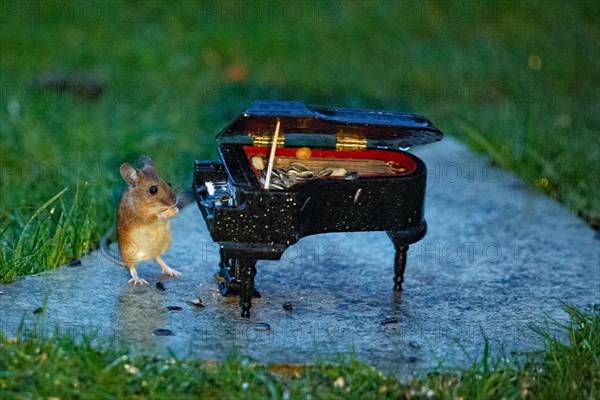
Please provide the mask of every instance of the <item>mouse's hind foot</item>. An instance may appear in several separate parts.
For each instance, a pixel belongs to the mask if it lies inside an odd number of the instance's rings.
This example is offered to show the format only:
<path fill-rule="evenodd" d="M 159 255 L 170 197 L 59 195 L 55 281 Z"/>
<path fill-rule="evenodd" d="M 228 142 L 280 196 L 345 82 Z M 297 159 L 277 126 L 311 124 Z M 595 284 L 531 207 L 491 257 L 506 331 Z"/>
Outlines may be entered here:
<path fill-rule="evenodd" d="M 148 282 L 146 280 L 139 277 L 135 268 L 135 266 L 131 267 L 129 267 L 129 271 L 131 276 L 131 279 L 127 282 L 136 285 L 140 285 L 145 286 L 143 285 L 148 285 Z"/>
<path fill-rule="evenodd" d="M 168 276 L 176 278 L 179 278 L 181 275 L 182 274 L 178 271 L 171 268 L 167 269 L 169 270 L 164 270 L 163 268 L 163 273 Z"/>
<path fill-rule="evenodd" d="M 140 285 L 144 286 L 149 284 L 147 280 L 138 277 L 136 278 L 131 278 L 128 282 L 128 283 L 132 283 L 134 285 Z"/>
<path fill-rule="evenodd" d="M 178 278 L 181 276 L 181 273 L 169 267 L 161 258 L 162 257 L 157 257 L 156 259 L 160 266 L 164 274 L 171 277 Z"/>

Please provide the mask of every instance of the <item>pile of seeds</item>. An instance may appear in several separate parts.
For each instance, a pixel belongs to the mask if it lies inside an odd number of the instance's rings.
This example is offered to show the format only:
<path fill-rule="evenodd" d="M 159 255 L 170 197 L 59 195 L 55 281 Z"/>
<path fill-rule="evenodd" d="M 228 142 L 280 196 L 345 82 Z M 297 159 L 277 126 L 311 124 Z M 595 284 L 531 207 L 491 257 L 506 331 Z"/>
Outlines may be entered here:
<path fill-rule="evenodd" d="M 327 167 L 317 171 L 310 170 L 304 165 L 297 162 L 292 162 L 287 169 L 280 168 L 274 168 L 272 172 L 270 188 L 278 190 L 282 190 L 287 189 L 296 184 L 309 180 L 322 177 L 348 177 L 348 171 L 341 167 Z M 266 181 L 266 171 L 264 171 L 260 179 L 261 183 L 264 185 Z M 352 176 L 358 177 L 354 173 Z"/>
<path fill-rule="evenodd" d="M 298 183 L 317 178 L 332 177 L 343 178 L 349 180 L 355 179 L 359 176 L 364 175 L 391 175 L 406 172 L 406 168 L 400 166 L 396 163 L 387 161 L 364 159 L 348 159 L 314 158 L 302 159 L 302 162 L 298 162 L 299 159 L 295 157 L 279 157 L 275 159 L 270 184 L 270 188 L 278 190 L 285 190 Z M 251 160 L 253 167 L 261 174 L 260 181 L 264 185 L 266 181 L 266 164 L 264 158 L 260 156 L 253 156 Z"/>

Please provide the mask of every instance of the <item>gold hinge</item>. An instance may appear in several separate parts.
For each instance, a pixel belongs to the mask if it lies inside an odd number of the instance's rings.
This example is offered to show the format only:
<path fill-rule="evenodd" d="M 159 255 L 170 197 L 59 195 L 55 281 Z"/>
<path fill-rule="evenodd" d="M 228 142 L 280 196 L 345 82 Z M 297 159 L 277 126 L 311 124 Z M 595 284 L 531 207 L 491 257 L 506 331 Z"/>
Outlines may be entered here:
<path fill-rule="evenodd" d="M 263 133 L 253 134 L 252 137 L 253 142 L 253 146 L 258 147 L 271 147 L 273 140 L 273 132 L 265 132 Z M 285 139 L 284 135 L 279 134 L 277 141 L 277 147 L 284 147 Z"/>
<path fill-rule="evenodd" d="M 336 136 L 336 150 L 367 150 L 367 139 L 359 134 L 357 133 L 351 133 L 339 131 Z"/>

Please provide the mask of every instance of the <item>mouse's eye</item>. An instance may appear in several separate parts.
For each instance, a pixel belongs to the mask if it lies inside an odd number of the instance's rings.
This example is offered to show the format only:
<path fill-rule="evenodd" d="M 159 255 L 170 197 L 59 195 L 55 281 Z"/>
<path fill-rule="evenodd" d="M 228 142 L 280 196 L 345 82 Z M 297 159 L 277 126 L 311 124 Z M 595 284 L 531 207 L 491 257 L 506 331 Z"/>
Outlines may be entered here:
<path fill-rule="evenodd" d="M 157 193 L 158 192 L 158 188 L 154 185 L 149 188 L 149 193 L 153 195 Z"/>
<path fill-rule="evenodd" d="M 169 187 L 173 187 L 172 186 L 170 182 L 167 183 Z"/>

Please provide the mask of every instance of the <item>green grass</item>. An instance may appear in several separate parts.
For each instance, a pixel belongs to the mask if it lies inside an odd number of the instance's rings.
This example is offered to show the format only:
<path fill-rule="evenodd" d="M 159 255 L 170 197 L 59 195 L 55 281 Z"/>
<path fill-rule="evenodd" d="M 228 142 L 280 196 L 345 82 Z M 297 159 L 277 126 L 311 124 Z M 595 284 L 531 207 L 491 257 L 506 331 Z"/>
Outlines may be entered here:
<path fill-rule="evenodd" d="M 39 329 L 21 329 L 17 338 L 0 337 L 0 391 L 5 399 L 38 398 L 90 398 L 162 398 L 245 399 L 268 398 L 317 399 L 321 398 L 342 399 L 557 399 L 596 399 L 600 397 L 600 315 L 597 310 L 582 311 L 566 306 L 571 319 L 564 327 L 554 322 L 538 331 L 545 345 L 543 352 L 495 358 L 489 354 L 486 346 L 481 357 L 468 368 L 443 368 L 408 381 L 401 381 L 392 376 L 383 374 L 350 356 L 343 357 L 333 362 L 318 361 L 314 366 L 280 365 L 263 366 L 235 352 L 222 363 L 129 353 L 127 349 L 108 341 L 86 336 L 81 337 L 57 332 L 52 335 L 43 335 Z M 550 334 L 558 330 L 561 340 Z"/>
<path fill-rule="evenodd" d="M 37 1 L 3 2 L 0 7 L 0 183 L 0 282 L 53 268 L 96 247 L 100 236 L 113 223 L 115 206 L 122 184 L 117 168 L 123 161 L 134 162 L 142 153 L 153 157 L 163 174 L 184 189 L 190 185 L 193 159 L 216 157 L 214 135 L 254 99 L 293 99 L 324 105 L 379 108 L 415 112 L 429 117 L 442 131 L 460 138 L 479 151 L 487 152 L 497 164 L 517 172 L 525 181 L 556 198 L 596 227 L 600 219 L 600 10 L 593 1 L 572 2 L 568 7 L 561 2 L 426 2 L 319 2 L 265 3 L 171 2 L 167 7 L 159 2 Z M 95 103 L 70 92 L 36 90 L 34 78 L 50 70 L 68 74 L 84 72 L 105 85 L 103 94 Z M 67 191 L 47 207 L 43 205 L 67 187 Z"/>

